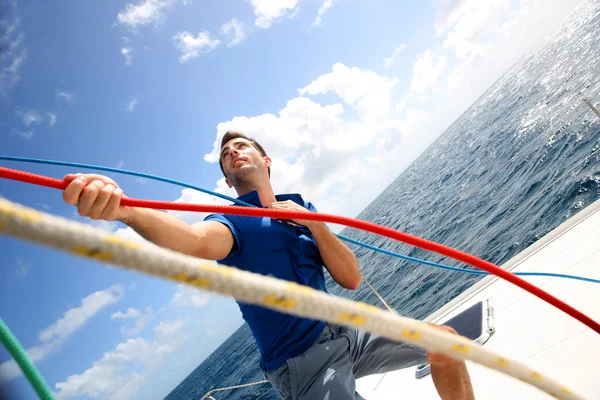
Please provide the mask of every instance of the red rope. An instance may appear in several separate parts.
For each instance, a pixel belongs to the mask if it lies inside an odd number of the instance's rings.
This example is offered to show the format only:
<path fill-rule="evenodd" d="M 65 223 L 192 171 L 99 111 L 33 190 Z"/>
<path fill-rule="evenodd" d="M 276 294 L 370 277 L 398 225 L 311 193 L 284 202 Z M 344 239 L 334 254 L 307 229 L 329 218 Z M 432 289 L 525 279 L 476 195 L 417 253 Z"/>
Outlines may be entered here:
<path fill-rule="evenodd" d="M 192 204 L 178 203 L 144 200 L 129 198 L 122 198 L 121 206 L 126 206 L 168 210 L 208 212 L 256 217 L 266 217 L 289 220 L 296 219 L 310 220 L 333 223 L 364 230 L 447 256 L 470 265 L 506 280 L 536 296 L 566 313 L 589 327 L 596 332 L 600 334 L 600 324 L 581 312 L 532 284 L 501 268 L 491 263 L 455 249 L 398 231 L 368 222 L 345 217 L 313 212 L 300 212 L 248 207 Z M 6 168 L 0 167 L 0 177 L 39 185 L 63 190 L 67 187 L 68 183 L 57 179 Z"/>

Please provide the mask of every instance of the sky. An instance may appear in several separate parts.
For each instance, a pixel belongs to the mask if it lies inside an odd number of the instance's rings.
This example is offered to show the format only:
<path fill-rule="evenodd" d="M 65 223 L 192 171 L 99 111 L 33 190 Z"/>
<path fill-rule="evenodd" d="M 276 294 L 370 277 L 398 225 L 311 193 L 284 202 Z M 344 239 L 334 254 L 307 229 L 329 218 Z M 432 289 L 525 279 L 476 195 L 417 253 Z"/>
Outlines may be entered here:
<path fill-rule="evenodd" d="M 47 2 L 7 0 L 0 2 L 0 154 L 103 165 L 159 175 L 236 196 L 225 184 L 217 163 L 220 139 L 227 130 L 239 130 L 257 139 L 273 159 L 272 180 L 276 193 L 299 193 L 323 212 L 355 217 L 522 56 L 543 39 L 578 4 L 578 0 L 376 0 L 159 0 Z M 86 398 L 115 399 L 163 398 L 244 322 L 233 300 L 0 236 L 0 315 L 27 350 L 58 399 Z M 136 233 L 120 223 L 85 219 L 63 201 L 59 191 L 0 179 L 0 196 L 39 210 L 140 240 Z M 105 172 L 115 180 L 129 197 L 196 203 L 222 203 L 211 196 L 167 184 Z M 22 398 L 35 398 L 32 390 L 4 349 L 0 347 L 0 390 Z M 0 165 L 62 179 L 66 174 L 88 170 L 0 161 Z M 189 224 L 203 219 L 203 214 L 173 213 Z"/>

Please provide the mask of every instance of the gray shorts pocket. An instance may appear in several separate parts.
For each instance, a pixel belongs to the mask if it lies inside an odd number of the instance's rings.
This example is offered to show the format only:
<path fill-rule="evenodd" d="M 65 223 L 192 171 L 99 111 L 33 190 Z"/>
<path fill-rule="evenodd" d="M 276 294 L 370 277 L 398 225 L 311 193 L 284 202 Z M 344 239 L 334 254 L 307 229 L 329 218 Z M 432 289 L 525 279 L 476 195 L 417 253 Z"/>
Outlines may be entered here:
<path fill-rule="evenodd" d="M 267 378 L 283 400 L 291 400 L 292 398 L 291 378 L 290 371 L 288 363 L 281 366 L 277 369 L 273 371 L 264 373 Z"/>

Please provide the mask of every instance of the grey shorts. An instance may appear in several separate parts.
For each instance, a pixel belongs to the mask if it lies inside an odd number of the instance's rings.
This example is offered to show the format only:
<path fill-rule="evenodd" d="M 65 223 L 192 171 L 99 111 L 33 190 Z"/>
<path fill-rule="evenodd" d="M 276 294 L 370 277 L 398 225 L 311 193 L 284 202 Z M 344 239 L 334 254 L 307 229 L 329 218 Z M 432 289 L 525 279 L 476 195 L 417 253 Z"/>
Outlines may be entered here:
<path fill-rule="evenodd" d="M 284 400 L 293 399 L 335 400 L 364 399 L 355 390 L 355 380 L 368 375 L 382 373 L 427 363 L 427 355 L 425 350 L 409 344 L 397 342 L 352 328 L 327 325 L 315 342 L 302 354 L 289 360 L 278 369 L 265 373 L 270 382 Z"/>

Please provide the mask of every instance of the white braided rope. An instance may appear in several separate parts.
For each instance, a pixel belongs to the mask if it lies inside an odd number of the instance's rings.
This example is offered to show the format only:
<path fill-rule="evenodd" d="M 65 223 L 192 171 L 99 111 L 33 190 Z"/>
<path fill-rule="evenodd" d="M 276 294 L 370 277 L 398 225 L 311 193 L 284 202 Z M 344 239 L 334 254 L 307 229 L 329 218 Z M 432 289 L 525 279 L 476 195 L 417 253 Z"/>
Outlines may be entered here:
<path fill-rule="evenodd" d="M 371 290 L 378 298 L 390 312 L 395 313 L 395 309 L 394 311 L 391 307 L 385 300 L 378 292 L 370 283 L 367 279 L 367 278 L 363 276 L 362 279 L 368 286 Z"/>
<path fill-rule="evenodd" d="M 216 392 L 217 392 L 236 389 L 241 388 L 255 386 L 261 384 L 263 384 L 269 382 L 268 380 L 261 380 L 263 381 L 259 381 L 251 383 L 232 386 L 224 388 L 212 389 L 203 396 L 200 400 L 208 399 L 212 399 L 211 395 Z"/>
<path fill-rule="evenodd" d="M 289 314 L 355 327 L 398 341 L 407 342 L 430 351 L 442 352 L 456 358 L 472 361 L 511 376 L 534 386 L 559 399 L 570 400 L 584 399 L 552 379 L 530 368 L 518 361 L 505 358 L 488 350 L 464 337 L 436 329 L 423 322 L 411 319 L 362 303 L 341 298 L 294 283 L 215 264 L 163 248 L 130 241 L 88 225 L 78 223 L 31 209 L 0 199 L 0 232 L 89 258 L 194 286 L 206 290 L 233 297 L 242 302 L 254 304 Z"/>

